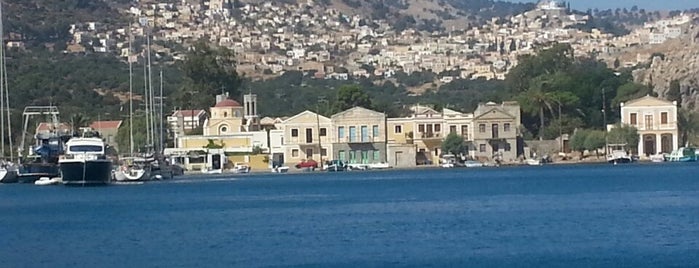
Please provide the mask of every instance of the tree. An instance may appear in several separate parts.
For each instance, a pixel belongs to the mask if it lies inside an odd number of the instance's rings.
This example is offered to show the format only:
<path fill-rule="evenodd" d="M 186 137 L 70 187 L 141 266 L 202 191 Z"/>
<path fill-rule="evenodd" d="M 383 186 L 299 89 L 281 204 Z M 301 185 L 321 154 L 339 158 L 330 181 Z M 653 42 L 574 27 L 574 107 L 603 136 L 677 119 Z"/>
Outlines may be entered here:
<path fill-rule="evenodd" d="M 372 104 L 371 100 L 369 96 L 360 86 L 352 84 L 347 84 L 349 85 L 344 85 L 339 88 L 337 93 L 336 106 L 339 111 L 343 111 L 350 108 L 355 107 L 362 107 L 370 109 L 372 108 Z"/>
<path fill-rule="evenodd" d="M 681 107 L 682 101 L 682 97 L 680 84 L 678 80 L 672 80 L 669 87 L 668 91 L 666 94 L 666 99 L 670 100 L 671 101 L 677 101 L 678 105 L 680 105 Z"/>
<path fill-rule="evenodd" d="M 212 106 L 213 96 L 224 91 L 228 93 L 232 96 L 237 96 L 240 92 L 239 88 L 241 80 L 236 70 L 235 52 L 224 47 L 213 47 L 203 40 L 199 40 L 190 49 L 181 67 L 186 79 L 184 84 L 180 90 L 181 95 L 188 92 L 196 91 L 203 98 L 194 98 L 196 108 L 206 108 Z M 181 103 L 180 106 L 187 105 Z"/>
<path fill-rule="evenodd" d="M 585 145 L 585 141 L 589 132 L 588 130 L 581 129 L 577 129 L 571 138 L 570 143 L 571 149 L 583 153 L 586 149 Z"/>
<path fill-rule="evenodd" d="M 699 132 L 699 114 L 696 112 L 685 108 L 681 108 L 678 112 L 678 126 L 680 133 L 680 142 L 685 146 L 689 146 L 690 144 L 696 137 Z"/>
<path fill-rule="evenodd" d="M 585 138 L 584 145 L 585 149 L 590 150 L 595 150 L 595 153 L 598 158 L 599 156 L 599 149 L 602 148 L 606 146 L 605 135 L 604 131 L 594 130 L 588 132 Z"/>
<path fill-rule="evenodd" d="M 626 144 L 626 147 L 630 149 L 637 148 L 640 139 L 638 131 L 635 127 L 627 125 L 622 125 L 618 124 L 607 133 L 607 142 L 611 144 Z"/>
<path fill-rule="evenodd" d="M 616 58 L 614 62 L 613 61 L 613 66 L 616 70 L 617 69 L 620 67 L 620 62 L 619 58 Z"/>
<path fill-rule="evenodd" d="M 539 139 L 543 141 L 543 134 L 545 122 L 545 110 L 552 111 L 552 105 L 554 101 L 553 96 L 550 92 L 546 92 L 544 89 L 546 85 L 546 81 L 542 81 L 541 77 L 537 77 L 539 78 L 531 81 L 531 85 L 527 91 L 520 93 L 518 98 L 523 110 L 532 114 L 538 115 L 540 120 L 539 129 Z"/>
<path fill-rule="evenodd" d="M 445 139 L 442 143 L 441 148 L 443 152 L 449 152 L 450 154 L 457 155 L 466 152 L 466 146 L 463 138 L 457 134 L 455 133 L 449 133 Z"/>
<path fill-rule="evenodd" d="M 88 125 L 88 119 L 81 113 L 77 113 L 72 116 L 71 117 L 71 122 L 72 132 L 76 134 L 80 134 L 80 128 Z"/>
<path fill-rule="evenodd" d="M 208 149 L 221 149 L 225 147 L 225 145 L 222 141 L 220 144 L 216 144 L 214 140 L 212 139 L 207 139 L 207 145 L 203 146 L 203 148 Z"/>
<path fill-rule="evenodd" d="M 134 115 L 133 120 L 134 130 L 133 134 L 134 150 L 143 152 L 146 148 L 146 141 L 147 139 L 145 130 L 147 126 L 144 115 L 138 116 Z M 130 147 L 130 131 L 129 120 L 125 120 L 121 127 L 118 129 L 116 140 L 122 153 L 126 152 Z"/>

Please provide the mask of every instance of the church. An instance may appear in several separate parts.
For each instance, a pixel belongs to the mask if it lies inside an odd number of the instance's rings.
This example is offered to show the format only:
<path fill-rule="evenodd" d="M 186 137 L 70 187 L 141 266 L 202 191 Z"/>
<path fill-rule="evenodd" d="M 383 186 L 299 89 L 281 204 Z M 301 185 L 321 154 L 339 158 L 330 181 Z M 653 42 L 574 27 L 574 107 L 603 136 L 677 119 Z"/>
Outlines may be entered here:
<path fill-rule="evenodd" d="M 164 153 L 172 158 L 174 163 L 182 165 L 188 170 L 200 170 L 228 168 L 237 163 L 245 163 L 255 169 L 267 169 L 269 160 L 266 153 L 269 149 L 267 131 L 261 130 L 259 117 L 257 113 L 257 96 L 253 94 L 243 94 L 243 104 L 231 98 L 226 94 L 216 95 L 216 101 L 214 106 L 209 108 L 210 117 L 204 120 L 201 135 L 190 135 L 178 134 L 175 138 L 175 148 L 166 148 Z M 222 159 L 221 161 L 213 160 L 212 157 Z M 185 133 L 175 129 L 174 133 Z"/>

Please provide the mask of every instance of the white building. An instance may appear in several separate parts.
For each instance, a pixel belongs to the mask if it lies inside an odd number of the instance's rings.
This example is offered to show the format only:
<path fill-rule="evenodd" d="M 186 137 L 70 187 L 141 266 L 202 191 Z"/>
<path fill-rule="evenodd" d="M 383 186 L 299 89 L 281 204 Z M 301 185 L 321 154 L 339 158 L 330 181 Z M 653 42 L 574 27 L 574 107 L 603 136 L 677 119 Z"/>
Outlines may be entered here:
<path fill-rule="evenodd" d="M 677 119 L 678 115 L 677 103 L 664 100 L 650 96 L 647 96 L 632 100 L 625 103 L 621 103 L 621 120 L 622 124 L 632 126 L 638 129 L 639 137 L 639 142 L 637 150 L 640 156 L 648 156 L 660 153 L 670 153 L 679 147 L 678 140 L 679 134 L 678 123 Z"/>

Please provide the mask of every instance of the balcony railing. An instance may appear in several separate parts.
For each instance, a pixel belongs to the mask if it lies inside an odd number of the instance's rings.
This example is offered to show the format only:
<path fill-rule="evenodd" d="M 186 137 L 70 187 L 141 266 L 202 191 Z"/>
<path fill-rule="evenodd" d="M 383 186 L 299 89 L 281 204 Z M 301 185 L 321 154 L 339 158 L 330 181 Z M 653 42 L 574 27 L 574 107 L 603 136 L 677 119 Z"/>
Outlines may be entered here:
<path fill-rule="evenodd" d="M 420 138 L 425 139 L 438 138 L 442 138 L 442 136 L 440 132 L 420 132 L 419 135 Z"/>

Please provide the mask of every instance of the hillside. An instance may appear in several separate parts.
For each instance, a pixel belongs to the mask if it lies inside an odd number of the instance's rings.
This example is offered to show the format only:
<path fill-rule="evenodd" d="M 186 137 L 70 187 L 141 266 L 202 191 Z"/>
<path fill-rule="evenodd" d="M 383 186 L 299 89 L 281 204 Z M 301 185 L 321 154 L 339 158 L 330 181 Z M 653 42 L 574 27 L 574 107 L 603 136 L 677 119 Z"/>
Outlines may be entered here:
<path fill-rule="evenodd" d="M 7 40 L 22 40 L 30 46 L 41 45 L 45 43 L 50 43 L 63 46 L 70 36 L 69 29 L 70 25 L 80 22 L 94 22 L 111 23 L 124 20 L 123 15 L 118 11 L 133 1 L 126 0 L 8 0 L 3 2 L 3 17 L 5 35 Z"/>

